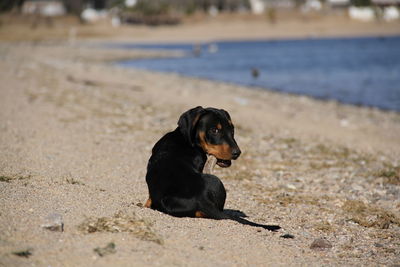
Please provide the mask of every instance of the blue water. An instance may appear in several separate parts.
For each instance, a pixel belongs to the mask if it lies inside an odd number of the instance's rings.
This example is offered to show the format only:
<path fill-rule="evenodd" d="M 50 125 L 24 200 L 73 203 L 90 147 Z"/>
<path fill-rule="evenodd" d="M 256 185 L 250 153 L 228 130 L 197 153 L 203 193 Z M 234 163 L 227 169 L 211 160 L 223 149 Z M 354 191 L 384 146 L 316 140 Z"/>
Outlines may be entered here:
<path fill-rule="evenodd" d="M 377 107 L 383 109 L 400 111 L 400 37 L 379 37 L 375 38 L 347 38 L 292 40 L 268 41 L 227 41 L 214 43 L 219 49 L 213 53 L 208 50 L 209 44 L 203 44 L 200 56 L 193 56 L 193 44 L 157 44 L 139 45 L 121 44 L 120 47 L 129 48 L 135 48 L 177 50 L 185 51 L 188 56 L 180 58 L 148 59 L 135 60 L 120 62 L 121 66 L 166 72 L 172 72 L 190 76 L 209 79 L 250 86 L 255 86 L 271 90 L 310 96 L 321 99 L 335 99 L 341 102 L 359 105 Z M 258 68 L 259 76 L 255 79 L 251 74 L 251 68 Z"/>

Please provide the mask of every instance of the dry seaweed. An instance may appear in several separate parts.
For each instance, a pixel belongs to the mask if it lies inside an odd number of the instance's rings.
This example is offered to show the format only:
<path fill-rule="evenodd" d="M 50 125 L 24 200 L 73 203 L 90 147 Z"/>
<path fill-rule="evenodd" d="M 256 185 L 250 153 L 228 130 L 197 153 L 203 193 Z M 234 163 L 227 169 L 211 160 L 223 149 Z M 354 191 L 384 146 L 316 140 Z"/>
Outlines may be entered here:
<path fill-rule="evenodd" d="M 104 232 L 116 233 L 123 232 L 127 232 L 131 233 L 138 238 L 142 240 L 154 242 L 158 244 L 163 244 L 163 240 L 151 229 L 151 224 L 143 219 L 137 217 L 134 213 L 131 215 L 123 214 L 122 212 L 118 212 L 111 217 L 92 218 L 88 218 L 82 223 L 78 227 L 78 229 L 85 233 Z"/>
<path fill-rule="evenodd" d="M 13 179 L 11 177 L 3 175 L 1 175 L 0 178 L 0 182 L 7 182 L 7 183 L 11 181 Z"/>
<path fill-rule="evenodd" d="M 273 198 L 269 199 L 261 198 L 257 198 L 257 199 L 260 203 L 269 204 L 274 204 L 278 203 L 282 206 L 286 207 L 292 204 L 297 205 L 312 205 L 319 206 L 320 204 L 320 199 L 322 199 L 315 196 L 307 195 L 300 195 L 296 194 L 292 195 L 287 193 L 281 193 L 276 195 Z"/>
<path fill-rule="evenodd" d="M 82 182 L 71 177 L 69 177 L 65 178 L 65 179 L 68 184 L 79 185 L 84 185 L 86 184 Z"/>
<path fill-rule="evenodd" d="M 26 249 L 19 251 L 12 252 L 12 254 L 13 254 L 20 257 L 28 258 L 33 254 L 32 251 L 34 251 L 30 248 Z"/>
<path fill-rule="evenodd" d="M 334 232 L 335 228 L 327 221 L 324 221 L 314 224 L 314 229 L 324 232 Z"/>
<path fill-rule="evenodd" d="M 400 166 L 395 166 L 389 165 L 385 167 L 387 168 L 382 169 L 375 174 L 375 176 L 379 178 L 380 177 L 384 178 L 384 183 L 396 185 L 400 185 Z"/>
<path fill-rule="evenodd" d="M 23 180 L 28 179 L 32 177 L 30 174 L 26 175 L 20 175 L 15 174 L 11 175 L 0 175 L 0 182 L 6 182 L 8 183 L 14 180 Z"/>
<path fill-rule="evenodd" d="M 388 229 L 391 224 L 396 224 L 400 226 L 400 219 L 394 214 L 382 208 L 364 204 L 362 201 L 356 200 L 348 200 L 343 204 L 342 208 L 349 220 L 354 222 L 362 226 L 367 227 L 372 227 L 382 229 Z"/>

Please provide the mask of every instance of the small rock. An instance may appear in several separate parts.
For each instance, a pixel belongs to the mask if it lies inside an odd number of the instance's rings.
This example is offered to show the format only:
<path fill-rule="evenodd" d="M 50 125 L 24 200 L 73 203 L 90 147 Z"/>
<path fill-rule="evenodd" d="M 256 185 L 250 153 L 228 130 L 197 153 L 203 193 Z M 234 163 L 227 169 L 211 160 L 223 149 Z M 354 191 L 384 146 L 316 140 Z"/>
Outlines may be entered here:
<path fill-rule="evenodd" d="M 57 213 L 50 213 L 45 219 L 45 223 L 41 225 L 41 227 L 48 230 L 53 231 L 63 232 L 64 230 L 64 225 L 62 215 L 61 215 Z"/>
<path fill-rule="evenodd" d="M 280 236 L 281 238 L 290 239 L 294 239 L 294 235 L 290 234 L 286 233 L 288 234 L 284 234 Z"/>
<path fill-rule="evenodd" d="M 364 191 L 364 188 L 361 186 L 356 184 L 352 184 L 352 189 L 356 191 Z"/>
<path fill-rule="evenodd" d="M 327 240 L 323 238 L 318 238 L 314 240 L 310 247 L 312 249 L 319 250 L 328 249 L 332 248 L 332 244 Z"/>
<path fill-rule="evenodd" d="M 343 127 L 347 127 L 351 124 L 350 123 L 347 119 L 344 119 L 340 120 L 340 126 Z"/>
<path fill-rule="evenodd" d="M 295 185 L 291 184 L 287 184 L 286 186 L 288 189 L 295 190 L 297 189 Z"/>
<path fill-rule="evenodd" d="M 103 248 L 98 247 L 93 250 L 98 254 L 98 255 L 102 257 L 107 255 L 116 253 L 115 244 L 116 243 L 110 242 Z"/>

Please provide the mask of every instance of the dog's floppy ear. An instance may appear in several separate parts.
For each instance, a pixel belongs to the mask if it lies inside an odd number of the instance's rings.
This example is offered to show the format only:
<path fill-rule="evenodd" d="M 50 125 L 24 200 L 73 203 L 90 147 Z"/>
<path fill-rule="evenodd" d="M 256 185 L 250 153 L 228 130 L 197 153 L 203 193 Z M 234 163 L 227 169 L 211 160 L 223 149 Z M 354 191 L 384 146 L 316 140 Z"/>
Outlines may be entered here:
<path fill-rule="evenodd" d="M 227 120 L 230 121 L 231 121 L 231 118 L 229 114 L 226 110 L 222 109 L 220 109 L 224 115 L 225 115 Z"/>
<path fill-rule="evenodd" d="M 205 109 L 203 107 L 199 106 L 198 107 L 190 109 L 181 115 L 178 121 L 178 126 L 182 134 L 187 142 L 192 146 L 194 146 L 194 130 L 199 120 L 201 115 L 205 113 Z"/>

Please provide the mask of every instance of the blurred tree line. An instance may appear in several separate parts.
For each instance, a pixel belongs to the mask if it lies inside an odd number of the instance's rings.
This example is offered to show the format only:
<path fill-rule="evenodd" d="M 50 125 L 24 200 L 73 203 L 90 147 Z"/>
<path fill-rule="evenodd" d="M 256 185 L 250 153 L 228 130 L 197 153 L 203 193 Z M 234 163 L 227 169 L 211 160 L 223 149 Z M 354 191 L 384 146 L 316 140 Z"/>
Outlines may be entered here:
<path fill-rule="evenodd" d="M 9 11 L 16 8 L 17 10 L 21 10 L 22 6 L 24 2 L 24 0 L 1 0 L 0 3 L 0 11 L 4 12 L 5 11 Z"/>
<path fill-rule="evenodd" d="M 139 13 L 143 15 L 154 15 L 167 14 L 171 12 L 180 13 L 189 15 L 199 11 L 207 12 L 212 7 L 214 7 L 221 11 L 233 12 L 244 8 L 249 9 L 250 5 L 249 0 L 137 0 L 137 4 L 132 7 L 125 7 L 125 0 L 61 0 L 69 13 L 77 15 L 81 13 L 83 9 L 89 5 L 96 9 L 101 9 L 115 7 Z M 26 0 L 0 0 L 0 12 L 4 12 L 14 10 L 20 11 L 23 5 Z M 350 0 L 351 4 L 357 6 L 367 6 L 371 5 L 371 0 Z M 306 0 L 293 0 L 296 6 L 302 5 Z M 320 0 L 323 2 L 326 0 Z"/>
<path fill-rule="evenodd" d="M 181 13 L 189 15 L 194 13 L 197 11 L 209 12 L 208 11 L 211 7 L 215 7 L 220 11 L 235 11 L 241 8 L 250 8 L 249 0 L 138 0 L 135 6 L 129 9 L 133 11 L 151 15 L 170 12 Z M 124 0 L 118 0 L 116 1 L 111 1 L 114 5 L 123 6 Z"/>
<path fill-rule="evenodd" d="M 371 1 L 372 0 L 353 0 L 351 1 L 352 5 L 357 6 L 370 6 L 372 4 Z"/>
<path fill-rule="evenodd" d="M 137 0 L 136 5 L 130 8 L 124 6 L 125 0 L 61 0 L 69 13 L 75 14 L 81 12 L 83 8 L 90 6 L 96 9 L 100 9 L 109 8 L 117 6 L 121 8 L 131 9 L 144 14 L 150 14 L 170 11 L 173 10 L 177 12 L 181 12 L 187 14 L 191 14 L 199 10 L 207 12 L 212 5 L 221 11 L 234 11 L 242 7 L 249 8 L 249 0 Z M 26 0 L 0 0 L 0 11 L 5 12 L 5 11 L 18 10 L 20 11 L 23 5 Z"/>

